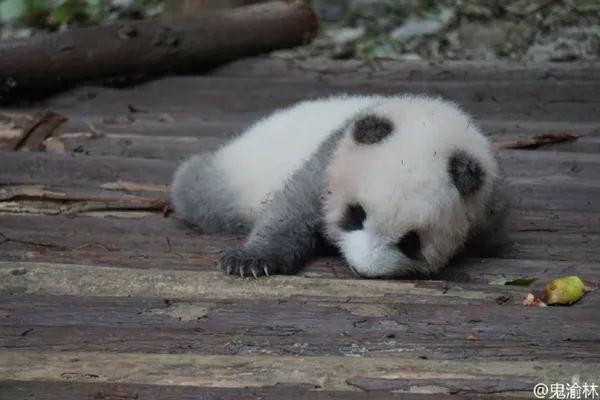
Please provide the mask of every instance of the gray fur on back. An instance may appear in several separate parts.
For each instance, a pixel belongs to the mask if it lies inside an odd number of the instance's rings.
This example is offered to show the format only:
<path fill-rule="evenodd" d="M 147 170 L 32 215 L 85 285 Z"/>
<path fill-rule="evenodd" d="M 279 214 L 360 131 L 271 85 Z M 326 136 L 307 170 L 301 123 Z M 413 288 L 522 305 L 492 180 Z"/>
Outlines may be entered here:
<path fill-rule="evenodd" d="M 224 175 L 214 164 L 214 155 L 210 153 L 202 153 L 186 160 L 175 172 L 170 192 L 172 208 L 182 218 L 184 222 L 197 228 L 206 234 L 225 233 L 247 233 L 251 228 L 250 222 L 243 219 L 238 212 L 238 197 L 234 190 L 227 186 Z"/>
<path fill-rule="evenodd" d="M 494 180 L 492 192 L 488 200 L 485 217 L 481 220 L 479 224 L 473 227 L 462 251 L 460 252 L 459 257 L 474 257 L 489 256 L 491 252 L 498 251 L 508 242 L 507 231 L 507 220 L 510 212 L 511 200 L 507 188 L 508 184 L 501 170 L 500 176 Z"/>

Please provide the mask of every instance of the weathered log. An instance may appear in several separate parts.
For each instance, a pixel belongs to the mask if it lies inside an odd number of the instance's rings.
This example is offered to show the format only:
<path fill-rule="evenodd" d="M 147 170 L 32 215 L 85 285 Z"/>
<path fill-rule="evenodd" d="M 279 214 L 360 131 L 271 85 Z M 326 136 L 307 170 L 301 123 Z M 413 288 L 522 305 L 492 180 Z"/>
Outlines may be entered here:
<path fill-rule="evenodd" d="M 80 28 L 22 39 L 14 39 L 0 42 L 0 100 L 25 90 L 55 88 L 87 80 L 95 80 L 191 71 L 195 72 L 241 58 L 280 49 L 294 47 L 311 41 L 318 28 L 318 18 L 311 7 L 303 0 L 269 2 L 231 9 L 209 11 L 197 16 L 121 22 L 109 25 Z"/>

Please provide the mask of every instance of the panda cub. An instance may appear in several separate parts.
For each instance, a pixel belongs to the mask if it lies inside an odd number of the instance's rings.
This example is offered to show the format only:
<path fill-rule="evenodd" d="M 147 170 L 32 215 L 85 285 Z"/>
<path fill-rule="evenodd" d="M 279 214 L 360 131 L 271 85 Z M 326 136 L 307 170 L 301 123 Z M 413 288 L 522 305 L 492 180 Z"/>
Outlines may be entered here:
<path fill-rule="evenodd" d="M 483 252 L 502 242 L 504 223 L 508 208 L 500 169 L 490 142 L 480 131 L 471 117 L 454 103 L 440 98 L 409 94 L 393 96 L 336 96 L 301 102 L 275 112 L 256 122 L 243 133 L 215 152 L 196 155 L 183 162 L 175 172 L 171 188 L 171 204 L 177 216 L 204 233 L 244 233 L 248 236 L 242 245 L 226 249 L 220 255 L 219 267 L 227 273 L 254 277 L 277 274 L 295 274 L 308 262 L 322 255 L 340 254 L 357 277 L 366 278 L 406 278 L 411 276 L 432 277 L 460 253 L 476 250 Z"/>

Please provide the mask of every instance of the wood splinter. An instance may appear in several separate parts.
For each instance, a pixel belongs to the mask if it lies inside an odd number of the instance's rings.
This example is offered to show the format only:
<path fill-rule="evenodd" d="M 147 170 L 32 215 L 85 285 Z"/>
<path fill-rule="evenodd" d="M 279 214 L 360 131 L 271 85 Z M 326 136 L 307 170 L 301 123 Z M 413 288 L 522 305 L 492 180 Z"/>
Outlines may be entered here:
<path fill-rule="evenodd" d="M 548 145 L 562 143 L 576 140 L 584 135 L 578 135 L 567 133 L 550 133 L 548 134 L 535 135 L 521 139 L 502 141 L 493 143 L 493 148 L 496 150 L 519 149 L 535 149 L 544 145 Z"/>
<path fill-rule="evenodd" d="M 16 135 L 0 136 L 0 149 L 5 150 L 18 150 L 45 151 L 44 144 L 47 139 L 55 135 L 59 129 L 68 119 L 64 116 L 50 110 L 43 110 L 36 113 L 29 118 L 17 120 L 4 115 L 3 120 L 9 120 L 11 125 L 18 131 L 20 130 L 20 134 Z"/>

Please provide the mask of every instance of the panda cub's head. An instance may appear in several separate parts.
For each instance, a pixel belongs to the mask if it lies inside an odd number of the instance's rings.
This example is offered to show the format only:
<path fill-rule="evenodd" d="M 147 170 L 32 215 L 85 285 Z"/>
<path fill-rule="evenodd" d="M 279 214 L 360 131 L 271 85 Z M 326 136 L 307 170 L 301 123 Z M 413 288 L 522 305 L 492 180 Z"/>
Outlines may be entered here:
<path fill-rule="evenodd" d="M 400 277 L 416 273 L 431 275 L 437 273 L 464 245 L 472 229 L 485 221 L 486 207 L 494 194 L 493 187 L 499 174 L 499 168 L 489 141 L 479 130 L 472 119 L 454 103 L 436 98 L 413 95 L 388 99 L 362 113 L 350 122 L 327 170 L 328 185 L 325 195 L 325 233 L 338 247 L 354 273 L 365 278 L 387 278 Z"/>

